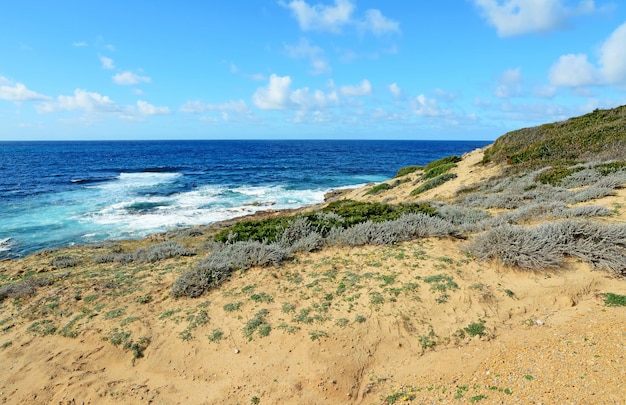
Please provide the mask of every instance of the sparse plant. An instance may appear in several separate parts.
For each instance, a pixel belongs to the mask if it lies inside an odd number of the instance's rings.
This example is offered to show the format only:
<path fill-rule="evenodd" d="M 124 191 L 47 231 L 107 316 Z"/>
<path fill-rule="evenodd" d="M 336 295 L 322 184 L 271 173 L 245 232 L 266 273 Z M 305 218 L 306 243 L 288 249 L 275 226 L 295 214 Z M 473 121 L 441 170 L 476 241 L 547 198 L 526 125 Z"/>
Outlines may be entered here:
<path fill-rule="evenodd" d="M 328 334 L 324 331 L 317 330 L 313 330 L 309 332 L 310 339 L 313 341 L 328 337 Z"/>
<path fill-rule="evenodd" d="M 264 309 L 257 312 L 252 319 L 247 322 L 243 329 L 244 336 L 246 336 L 251 342 L 253 333 L 258 330 L 261 337 L 262 336 L 267 336 L 271 329 L 270 325 L 266 322 L 266 317 L 269 313 L 268 309 Z"/>
<path fill-rule="evenodd" d="M 222 339 L 224 334 L 222 330 L 219 329 L 215 329 L 208 335 L 208 339 L 212 342 L 218 342 Z"/>
<path fill-rule="evenodd" d="M 466 328 L 465 326 L 464 330 L 470 337 L 478 336 L 482 337 L 486 335 L 486 328 L 483 320 L 478 322 L 476 322 L 469 324 Z"/>
<path fill-rule="evenodd" d="M 240 310 L 240 309 L 243 304 L 243 302 L 238 302 L 234 303 L 228 303 L 223 306 L 224 311 L 228 312 L 232 312 Z"/>
<path fill-rule="evenodd" d="M 626 306 L 626 295 L 621 295 L 613 293 L 603 293 L 604 299 L 604 304 L 607 306 Z"/>

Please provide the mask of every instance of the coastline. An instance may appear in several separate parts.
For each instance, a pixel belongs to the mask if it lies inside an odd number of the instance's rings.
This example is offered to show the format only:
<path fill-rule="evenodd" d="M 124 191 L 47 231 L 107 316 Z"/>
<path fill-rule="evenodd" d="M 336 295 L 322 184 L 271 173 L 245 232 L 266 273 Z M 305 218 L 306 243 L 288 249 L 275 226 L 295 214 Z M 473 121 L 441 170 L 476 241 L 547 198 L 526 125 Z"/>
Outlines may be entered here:
<path fill-rule="evenodd" d="M 120 241 L 100 248 L 82 246 L 35 254 L 16 261 L 0 262 L 3 280 L 22 280 L 25 276 L 52 280 L 20 298 L 5 299 L 0 305 L 0 365 L 11 372 L 0 378 L 0 398 L 8 402 L 163 403 L 248 403 L 255 397 L 267 403 L 320 404 L 448 401 L 546 403 L 618 403 L 625 394 L 623 351 L 626 337 L 614 325 L 626 322 L 624 308 L 606 306 L 603 293 L 626 294 L 626 281 L 569 258 L 562 268 L 530 271 L 507 266 L 495 260 L 480 261 L 465 252 L 473 238 L 429 237 L 389 245 L 331 246 L 309 253 L 299 253 L 279 266 L 255 267 L 233 273 L 228 281 L 195 298 L 173 298 L 170 293 L 174 281 L 208 255 L 212 233 L 239 221 L 265 218 L 315 209 L 317 205 L 286 212 L 279 210 L 207 225 L 201 234 L 180 232 L 173 240 L 202 254 L 176 257 L 150 262 L 93 262 L 101 254 L 138 251 L 167 240 L 167 231 L 145 239 Z M 495 165 L 477 166 L 482 150 L 470 152 L 453 170 L 457 177 L 418 196 L 409 196 L 420 171 L 409 175 L 409 180 L 379 194 L 367 194 L 373 184 L 343 192 L 341 197 L 374 202 L 416 202 L 428 199 L 450 202 L 457 190 L 496 175 L 501 169 Z M 626 204 L 626 189 L 617 189 L 615 194 L 592 201 L 616 211 L 599 222 L 626 224 L 626 213 L 615 204 Z M 75 266 L 63 268 L 50 264 L 64 256 L 80 260 Z"/>

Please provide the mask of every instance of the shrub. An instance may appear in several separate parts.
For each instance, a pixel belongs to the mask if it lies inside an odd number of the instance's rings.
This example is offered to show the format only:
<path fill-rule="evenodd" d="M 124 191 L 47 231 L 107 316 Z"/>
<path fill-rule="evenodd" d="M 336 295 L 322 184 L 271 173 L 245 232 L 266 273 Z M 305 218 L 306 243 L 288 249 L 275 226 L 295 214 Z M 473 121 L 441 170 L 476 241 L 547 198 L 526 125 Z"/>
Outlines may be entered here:
<path fill-rule="evenodd" d="M 144 248 L 139 249 L 132 253 L 109 253 L 96 256 L 93 260 L 96 263 L 110 263 L 114 262 L 125 263 L 137 262 L 142 263 L 151 263 L 174 257 L 185 256 L 191 256 L 195 255 L 195 252 L 176 242 L 172 241 L 167 241 Z"/>
<path fill-rule="evenodd" d="M 415 196 L 434 188 L 438 187 L 439 185 L 443 184 L 448 181 L 457 177 L 457 175 L 453 173 L 446 173 L 425 182 L 420 186 L 412 191 L 410 194 L 411 196 Z"/>
<path fill-rule="evenodd" d="M 20 281 L 5 285 L 0 288 L 0 302 L 1 302 L 8 298 L 20 298 L 29 295 L 34 295 L 38 287 L 46 286 L 52 284 L 52 279 L 45 277 L 30 277 Z"/>
<path fill-rule="evenodd" d="M 609 162 L 601 164 L 595 167 L 595 168 L 602 176 L 606 176 L 613 173 L 626 170 L 626 161 L 618 161 L 614 162 Z"/>
<path fill-rule="evenodd" d="M 466 327 L 465 326 L 464 330 L 470 337 L 479 336 L 481 337 L 486 335 L 486 328 L 484 324 L 484 320 L 479 322 L 475 322 L 470 324 Z"/>
<path fill-rule="evenodd" d="M 506 225 L 494 229 L 478 236 L 470 246 L 469 251 L 480 259 L 498 258 L 504 264 L 528 269 L 556 268 L 562 264 L 564 256 L 579 258 L 595 268 L 601 268 L 610 270 L 621 276 L 626 276 L 626 226 L 614 224 L 605 225 L 587 221 L 564 220 L 554 223 L 546 223 L 534 228 L 526 228 Z"/>
<path fill-rule="evenodd" d="M 457 166 L 455 163 L 444 163 L 446 164 L 441 164 L 430 169 L 424 172 L 423 176 L 422 174 L 422 179 L 431 179 L 436 177 L 442 174 L 446 173 L 453 168 Z"/>
<path fill-rule="evenodd" d="M 475 209 L 454 205 L 446 205 L 444 204 L 436 208 L 440 216 L 455 225 L 464 225 L 477 223 L 485 220 L 491 217 L 489 213 L 483 210 Z"/>
<path fill-rule="evenodd" d="M 305 226 L 308 233 L 314 230 L 324 237 L 335 227 L 346 228 L 356 224 L 368 221 L 377 222 L 396 219 L 406 213 L 417 213 L 421 212 L 430 215 L 436 215 L 436 210 L 428 204 L 404 204 L 396 205 L 366 202 L 360 202 L 352 200 L 340 200 L 331 203 L 319 211 L 304 215 L 289 216 L 239 222 L 231 227 L 218 232 L 215 237 L 215 241 L 221 242 L 256 241 L 269 243 L 277 242 L 286 229 L 299 218 L 304 218 L 309 221 L 310 227 L 303 222 L 298 225 Z M 289 240 L 295 244 L 295 238 L 290 236 Z"/>
<path fill-rule="evenodd" d="M 470 247 L 468 251 L 480 260 L 493 259 L 499 259 L 503 264 L 528 269 L 555 268 L 562 264 L 562 254 L 555 240 L 543 234 L 517 226 L 503 225 L 477 237 Z"/>
<path fill-rule="evenodd" d="M 381 183 L 373 187 L 364 194 L 367 195 L 374 195 L 382 192 L 388 190 L 392 189 L 395 187 L 391 184 L 385 183 Z"/>
<path fill-rule="evenodd" d="M 543 172 L 537 176 L 535 180 L 543 184 L 557 185 L 561 183 L 562 180 L 576 172 L 582 170 L 582 167 L 576 169 L 562 166 L 558 166 Z"/>
<path fill-rule="evenodd" d="M 239 222 L 232 226 L 217 233 L 214 238 L 215 241 L 224 243 L 245 241 L 274 242 L 281 230 L 287 227 L 291 218 L 286 216 L 282 217 L 267 218 L 262 220 L 248 220 Z"/>
<path fill-rule="evenodd" d="M 591 187 L 586 188 L 578 191 L 569 196 L 566 201 L 571 204 L 579 203 L 597 199 L 613 195 L 615 194 L 612 188 L 591 186 Z"/>
<path fill-rule="evenodd" d="M 455 234 L 455 229 L 453 225 L 444 219 L 421 214 L 407 214 L 396 220 L 378 223 L 374 223 L 370 221 L 353 226 L 344 230 L 334 232 L 329 237 L 330 242 L 350 246 L 360 246 L 368 244 L 380 245 L 406 241 L 418 238 L 437 236 L 446 236 Z"/>
<path fill-rule="evenodd" d="M 604 296 L 605 302 L 604 300 L 605 305 L 610 306 L 626 306 L 626 295 L 621 295 L 613 293 L 603 293 L 602 295 Z"/>
<path fill-rule="evenodd" d="M 607 208 L 603 206 L 581 206 L 579 207 L 574 207 L 563 211 L 563 216 L 568 218 L 575 217 L 594 217 L 610 216 L 614 213 Z"/>
<path fill-rule="evenodd" d="M 601 174 L 596 170 L 587 168 L 573 173 L 568 176 L 561 181 L 561 186 L 568 188 L 573 188 L 587 186 L 595 183 L 602 178 Z"/>
<path fill-rule="evenodd" d="M 278 240 L 278 244 L 292 252 L 301 251 L 308 252 L 320 249 L 323 244 L 323 239 L 311 222 L 306 217 L 299 217 L 289 222 L 287 228 L 282 231 L 277 238 Z"/>
<path fill-rule="evenodd" d="M 459 163 L 462 159 L 462 158 L 458 156 L 453 155 L 451 156 L 445 157 L 431 162 L 427 164 L 424 168 L 425 173 L 426 172 L 438 166 L 449 164 Z"/>
<path fill-rule="evenodd" d="M 144 263 L 149 263 L 180 256 L 191 256 L 196 254 L 179 243 L 172 241 L 167 241 L 146 248 L 137 250 L 133 254 L 133 261 Z"/>
<path fill-rule="evenodd" d="M 59 256 L 54 258 L 50 261 L 50 265 L 55 267 L 59 269 L 68 268 L 74 267 L 81 263 L 81 259 L 68 256 Z"/>
<path fill-rule="evenodd" d="M 412 173 L 416 171 L 424 169 L 423 168 L 423 166 L 408 166 L 398 170 L 397 174 L 393 177 L 401 177 Z"/>
<path fill-rule="evenodd" d="M 255 241 L 248 242 L 238 242 L 229 245 L 225 245 L 220 249 L 214 251 L 205 259 L 199 262 L 195 268 L 184 273 L 175 281 L 170 294 L 175 297 L 185 296 L 190 297 L 197 297 L 209 289 L 218 285 L 228 278 L 234 270 L 245 270 L 253 266 L 279 265 L 283 261 L 290 257 L 289 252 L 276 244 L 265 244 Z"/>

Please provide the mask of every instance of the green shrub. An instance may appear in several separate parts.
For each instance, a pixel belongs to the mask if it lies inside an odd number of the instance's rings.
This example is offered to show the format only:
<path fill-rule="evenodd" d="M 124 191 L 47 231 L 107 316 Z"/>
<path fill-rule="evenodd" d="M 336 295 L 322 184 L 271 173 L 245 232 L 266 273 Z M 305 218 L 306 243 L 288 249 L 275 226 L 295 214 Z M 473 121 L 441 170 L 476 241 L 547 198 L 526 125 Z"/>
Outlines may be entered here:
<path fill-rule="evenodd" d="M 422 179 L 431 179 L 436 177 L 442 174 L 446 173 L 453 168 L 457 166 L 455 163 L 445 163 L 434 167 L 428 170 L 422 175 Z"/>
<path fill-rule="evenodd" d="M 423 166 L 408 166 L 402 168 L 398 170 L 397 174 L 393 177 L 401 177 L 412 173 L 416 171 L 424 169 L 423 168 Z"/>
<path fill-rule="evenodd" d="M 443 184 L 448 181 L 453 179 L 457 177 L 457 175 L 453 173 L 446 173 L 425 182 L 417 188 L 413 190 L 410 194 L 412 196 L 416 196 L 429 190 L 437 187 Z"/>
<path fill-rule="evenodd" d="M 394 187 L 393 185 L 386 183 L 381 183 L 373 187 L 364 194 L 367 195 L 374 195 L 387 190 L 393 189 Z"/>
<path fill-rule="evenodd" d="M 604 303 L 608 306 L 626 306 L 626 295 L 621 295 L 613 293 L 605 293 L 601 295 L 603 295 L 605 300 Z"/>
<path fill-rule="evenodd" d="M 626 170 L 626 161 L 620 161 L 616 162 L 612 162 L 601 164 L 595 167 L 595 168 L 602 176 L 606 176 L 612 173 L 618 172 L 619 171 Z"/>
<path fill-rule="evenodd" d="M 486 328 L 483 321 L 479 321 L 481 322 L 476 322 L 472 323 L 466 327 L 465 326 L 464 330 L 470 337 L 479 336 L 481 337 L 486 335 Z"/>
<path fill-rule="evenodd" d="M 462 158 L 458 156 L 453 155 L 451 156 L 445 157 L 431 162 L 424 167 L 424 171 L 426 172 L 438 166 L 457 163 L 461 161 L 463 159 Z"/>
<path fill-rule="evenodd" d="M 436 210 L 428 204 L 405 204 L 395 205 L 372 202 L 360 202 L 352 200 L 340 200 L 331 203 L 319 211 L 304 215 L 297 215 L 239 222 L 231 227 L 218 232 L 215 236 L 215 240 L 219 242 L 229 242 L 256 241 L 269 243 L 278 241 L 289 228 L 300 219 L 306 220 L 303 226 L 310 232 L 317 232 L 324 237 L 335 227 L 346 228 L 369 220 L 373 222 L 380 222 L 397 219 L 406 213 L 423 213 L 429 215 L 436 215 Z M 281 241 L 281 245 L 291 244 L 304 236 L 300 233 L 298 238 L 290 237 L 289 242 Z"/>
<path fill-rule="evenodd" d="M 538 175 L 535 180 L 543 184 L 549 184 L 554 186 L 560 184 L 562 180 L 569 176 L 577 171 L 582 170 L 582 167 L 577 170 L 567 167 L 559 166 L 543 172 Z"/>

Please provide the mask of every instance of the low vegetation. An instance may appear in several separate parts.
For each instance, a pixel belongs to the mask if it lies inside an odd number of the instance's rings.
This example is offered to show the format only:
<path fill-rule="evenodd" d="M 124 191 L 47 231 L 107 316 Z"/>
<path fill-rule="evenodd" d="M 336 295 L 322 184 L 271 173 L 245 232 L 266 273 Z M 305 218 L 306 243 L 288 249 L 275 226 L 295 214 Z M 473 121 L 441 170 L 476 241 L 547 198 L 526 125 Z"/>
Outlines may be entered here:
<path fill-rule="evenodd" d="M 241 220 L 219 225 L 169 231 L 142 241 L 127 241 L 41 252 L 18 263 L 0 277 L 0 350 L 9 352 L 22 343 L 20 335 L 35 338 L 54 336 L 83 341 L 95 334 L 98 342 L 105 341 L 133 359 L 133 363 L 163 344 L 161 328 L 180 345 L 206 344 L 216 351 L 250 350 L 249 341 L 267 348 L 281 335 L 293 336 L 295 342 L 318 345 L 366 335 L 365 331 L 382 325 L 402 337 L 394 344 L 418 356 L 445 346 L 473 344 L 498 337 L 502 324 L 536 327 L 538 320 L 518 313 L 529 306 L 528 288 L 501 277 L 496 283 L 483 276 L 488 260 L 527 271 L 539 283 L 578 262 L 608 272 L 611 277 L 626 278 L 626 225 L 611 218 L 623 214 L 620 200 L 596 200 L 619 193 L 626 185 L 626 160 L 613 153 L 610 160 L 594 160 L 579 147 L 576 156 L 552 152 L 549 147 L 567 145 L 551 135 L 575 125 L 581 140 L 590 141 L 591 132 L 575 118 L 566 122 L 512 133 L 494 145 L 483 162 L 509 162 L 515 168 L 467 186 L 441 201 L 424 201 L 396 204 L 340 199 L 320 208 L 256 220 Z M 468 165 L 455 155 L 428 164 L 400 169 L 399 178 L 367 189 L 367 201 L 385 200 L 385 191 L 398 188 L 393 194 L 416 197 L 460 175 Z M 487 389 L 460 385 L 447 397 L 473 403 L 499 393 L 512 396 L 511 389 L 494 385 Z M 380 403 L 409 402 L 439 388 L 403 386 L 380 397 Z M 595 112 L 582 121 L 606 132 L 614 150 L 620 140 L 611 135 L 625 110 L 605 114 L 616 119 L 606 124 L 592 120 L 605 113 Z M 606 307 L 626 307 L 626 296 L 598 289 L 584 294 L 600 298 Z M 371 371 L 366 390 L 378 388 L 386 394 L 393 389 Z M 438 242 L 457 251 L 432 253 L 441 247 L 431 238 L 443 238 Z M 455 317 L 443 326 L 439 321 L 453 310 Z M 254 402 L 265 396 L 255 391 Z"/>
<path fill-rule="evenodd" d="M 500 137 L 485 153 L 483 162 L 507 163 L 518 169 L 531 169 L 548 166 L 557 167 L 578 162 L 587 162 L 598 159 L 605 160 L 626 160 L 626 140 L 624 136 L 624 130 L 626 123 L 626 105 L 612 109 L 606 110 L 597 109 L 585 115 L 560 122 L 512 131 Z"/>

